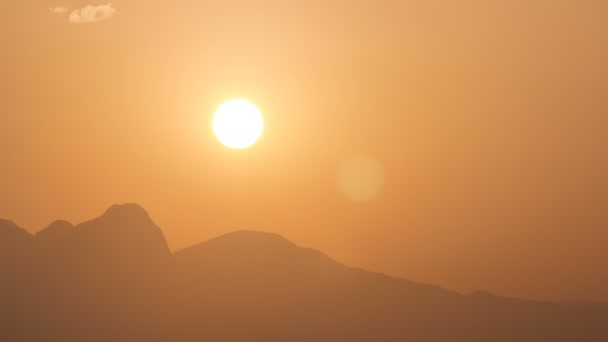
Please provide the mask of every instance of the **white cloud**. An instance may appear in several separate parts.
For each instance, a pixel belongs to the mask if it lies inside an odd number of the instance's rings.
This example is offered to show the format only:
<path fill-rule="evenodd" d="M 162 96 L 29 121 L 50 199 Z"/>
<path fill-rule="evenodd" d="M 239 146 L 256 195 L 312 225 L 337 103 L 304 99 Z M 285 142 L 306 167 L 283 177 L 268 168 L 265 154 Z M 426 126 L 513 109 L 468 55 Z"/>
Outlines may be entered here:
<path fill-rule="evenodd" d="M 66 7 L 58 6 L 54 7 L 50 7 L 49 9 L 53 14 L 62 15 L 69 11 L 68 10 Z"/>
<path fill-rule="evenodd" d="M 92 23 L 102 21 L 110 18 L 116 13 L 116 9 L 110 4 L 97 6 L 89 5 L 80 9 L 75 10 L 70 14 L 69 19 L 70 22 L 75 24 Z"/>

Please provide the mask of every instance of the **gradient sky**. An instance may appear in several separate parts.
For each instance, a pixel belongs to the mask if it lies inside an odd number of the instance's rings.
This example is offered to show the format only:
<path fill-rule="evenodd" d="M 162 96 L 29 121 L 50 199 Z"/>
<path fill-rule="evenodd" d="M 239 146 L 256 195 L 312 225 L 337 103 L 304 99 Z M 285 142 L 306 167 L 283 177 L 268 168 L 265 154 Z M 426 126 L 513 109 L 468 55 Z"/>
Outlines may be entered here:
<path fill-rule="evenodd" d="M 266 1 L 116 0 L 112 2 L 21 0 L 0 3 L 0 215 L 35 233 L 60 217 L 77 223 L 97 216 L 113 203 L 136 202 L 144 206 L 161 227 L 174 251 L 232 230 L 247 229 L 277 232 L 300 245 L 316 248 L 347 264 L 467 292 L 483 289 L 505 295 L 545 299 L 608 299 L 608 4 L 605 0 L 557 1 L 320 0 Z M 261 140 L 251 149 L 233 152 L 216 141 L 211 129 L 212 112 L 223 102 L 236 96 L 250 99 L 263 111 L 267 127 Z M 382 163 L 388 179 L 378 198 L 361 204 L 351 201 L 340 192 L 336 177 L 344 159 L 363 154 Z"/>

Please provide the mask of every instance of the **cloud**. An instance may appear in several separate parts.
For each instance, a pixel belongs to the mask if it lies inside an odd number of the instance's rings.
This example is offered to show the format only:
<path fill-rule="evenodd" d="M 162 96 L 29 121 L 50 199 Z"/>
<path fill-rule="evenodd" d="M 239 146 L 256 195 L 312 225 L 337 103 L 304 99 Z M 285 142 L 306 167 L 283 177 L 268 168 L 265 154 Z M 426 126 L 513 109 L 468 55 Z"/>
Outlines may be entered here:
<path fill-rule="evenodd" d="M 89 5 L 80 9 L 75 10 L 70 14 L 69 19 L 70 23 L 76 24 L 93 23 L 109 19 L 116 13 L 116 10 L 111 3 L 105 5 L 100 5 L 96 6 L 92 5 Z"/>
<path fill-rule="evenodd" d="M 68 12 L 68 9 L 65 7 L 58 6 L 54 7 L 50 7 L 49 9 L 53 14 L 62 15 Z"/>

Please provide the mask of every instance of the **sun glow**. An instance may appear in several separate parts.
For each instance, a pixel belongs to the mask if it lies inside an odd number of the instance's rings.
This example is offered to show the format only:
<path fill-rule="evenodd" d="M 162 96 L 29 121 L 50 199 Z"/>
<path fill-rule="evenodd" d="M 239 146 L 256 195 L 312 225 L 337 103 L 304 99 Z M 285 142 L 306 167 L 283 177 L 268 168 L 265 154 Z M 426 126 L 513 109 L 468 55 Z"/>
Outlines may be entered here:
<path fill-rule="evenodd" d="M 216 136 L 221 143 L 230 148 L 237 149 L 241 149 L 246 148 L 252 145 L 258 140 L 262 133 L 264 126 L 263 118 L 261 113 L 255 105 L 248 101 L 239 99 L 235 99 L 222 104 L 216 112 L 213 121 L 213 129 Z"/>

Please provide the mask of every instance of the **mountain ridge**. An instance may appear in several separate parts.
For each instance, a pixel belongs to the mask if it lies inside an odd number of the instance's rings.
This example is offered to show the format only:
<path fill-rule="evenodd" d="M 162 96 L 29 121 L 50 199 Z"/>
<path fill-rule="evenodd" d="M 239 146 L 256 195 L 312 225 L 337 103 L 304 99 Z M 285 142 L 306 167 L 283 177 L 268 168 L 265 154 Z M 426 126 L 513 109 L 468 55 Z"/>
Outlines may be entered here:
<path fill-rule="evenodd" d="M 170 251 L 170 255 L 178 255 L 190 252 L 218 242 L 226 242 L 233 243 L 237 240 L 244 240 L 247 245 L 255 245 L 261 242 L 273 242 L 278 245 L 282 244 L 286 247 L 295 248 L 308 251 L 321 256 L 345 267 L 419 285 L 433 287 L 460 294 L 464 296 L 476 297 L 481 296 L 523 300 L 528 301 L 561 303 L 565 305 L 575 305 L 608 306 L 606 302 L 571 299 L 566 299 L 551 301 L 520 298 L 500 295 L 480 289 L 467 294 L 451 290 L 432 284 L 420 282 L 415 282 L 396 276 L 379 272 L 370 271 L 353 266 L 346 266 L 336 261 L 322 252 L 312 248 L 298 246 L 283 236 L 277 233 L 247 229 L 229 232 L 190 246 L 174 251 Z M 72 234 L 80 230 L 90 228 L 92 223 L 102 221 L 122 220 L 133 223 L 138 221 L 153 224 L 162 234 L 162 230 L 155 225 L 147 211 L 137 203 L 133 203 L 113 204 L 98 217 L 75 225 L 66 220 L 55 220 L 45 228 L 33 234 L 26 229 L 20 227 L 11 220 L 0 218 L 0 241 L 7 240 L 6 236 L 12 236 L 26 242 L 33 241 L 37 239 L 45 238 L 49 235 L 61 235 Z M 163 240 L 168 244 L 163 235 Z"/>
<path fill-rule="evenodd" d="M 130 341 L 202 340 L 227 341 L 371 341 L 400 341 L 409 339 L 425 341 L 517 341 L 598 341 L 608 337 L 608 306 L 574 302 L 544 302 L 498 296 L 482 290 L 467 295 L 428 284 L 423 284 L 343 265 L 318 250 L 300 247 L 278 234 L 246 230 L 229 233 L 172 253 L 161 230 L 142 207 L 136 204 L 113 205 L 99 217 L 75 226 L 66 221 L 56 221 L 34 236 L 9 221 L 0 220 L 0 234 L 10 232 L 24 241 L 21 247 L 0 252 L 0 273 L 8 279 L 0 285 L 0 328 L 0 340 L 41 341 L 121 340 Z"/>

